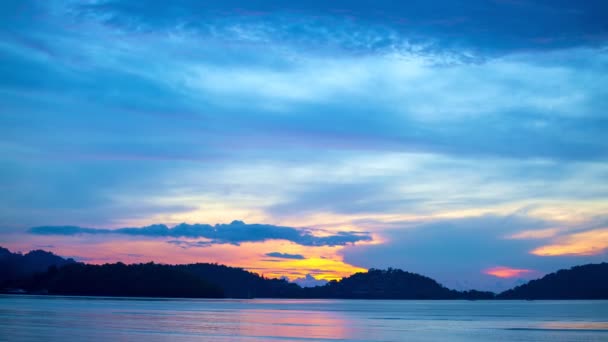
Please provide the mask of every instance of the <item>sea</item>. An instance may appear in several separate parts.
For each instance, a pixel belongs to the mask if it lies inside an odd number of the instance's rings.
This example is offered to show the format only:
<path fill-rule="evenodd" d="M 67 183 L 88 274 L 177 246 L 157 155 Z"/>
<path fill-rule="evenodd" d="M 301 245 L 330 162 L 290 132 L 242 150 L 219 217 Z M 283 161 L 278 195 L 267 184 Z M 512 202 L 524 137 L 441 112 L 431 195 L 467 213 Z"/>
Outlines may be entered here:
<path fill-rule="evenodd" d="M 496 341 L 608 341 L 608 301 L 458 301 L 394 300 L 357 300 L 213 299 L 122 298 L 12 295 L 0 295 L 0 341 L 251 341 Z"/>

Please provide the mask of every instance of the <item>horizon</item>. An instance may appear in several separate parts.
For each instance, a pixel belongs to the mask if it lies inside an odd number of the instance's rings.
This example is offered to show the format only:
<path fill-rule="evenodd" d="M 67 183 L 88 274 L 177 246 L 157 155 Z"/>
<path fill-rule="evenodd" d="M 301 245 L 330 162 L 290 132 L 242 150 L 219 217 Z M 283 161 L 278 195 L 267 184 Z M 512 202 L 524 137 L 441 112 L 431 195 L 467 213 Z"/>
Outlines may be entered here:
<path fill-rule="evenodd" d="M 290 279 L 284 276 L 280 277 L 272 276 L 268 277 L 264 274 L 250 270 L 245 267 L 227 265 L 219 263 L 211 263 L 202 261 L 191 263 L 165 263 L 161 261 L 156 261 L 150 260 L 146 262 L 137 262 L 125 263 L 121 261 L 92 263 L 71 258 L 55 254 L 47 250 L 42 249 L 38 249 L 27 251 L 11 251 L 7 249 L 10 253 L 22 255 L 26 255 L 35 252 L 49 253 L 52 255 L 60 257 L 67 261 L 70 261 L 87 265 L 94 265 L 98 266 L 109 265 L 113 265 L 118 263 L 122 263 L 126 265 L 137 265 L 154 264 L 168 266 L 184 266 L 200 264 L 207 264 L 237 268 L 257 275 L 266 279 L 281 279 L 299 286 L 302 288 L 319 286 L 323 286 L 327 284 L 331 281 L 340 281 L 343 278 L 327 280 L 323 279 L 317 279 L 308 274 L 301 278 Z M 422 273 L 412 272 L 403 269 L 390 267 L 384 268 L 374 268 L 364 269 L 343 277 L 347 278 L 352 275 L 360 273 L 367 273 L 373 271 L 379 271 L 383 272 L 394 271 L 401 271 L 428 278 L 434 281 L 438 284 L 450 290 L 463 291 L 487 291 L 497 295 L 514 289 L 521 285 L 524 285 L 533 280 L 539 280 L 550 274 L 555 274 L 561 271 L 567 271 L 588 266 L 597 266 L 608 263 L 605 260 L 604 262 L 584 264 L 585 265 L 575 265 L 569 268 L 553 270 L 547 274 L 542 275 L 537 278 L 532 278 L 525 281 L 522 279 L 512 283 L 511 287 L 499 291 L 485 290 L 481 290 L 474 288 L 468 288 L 454 289 Z M 2 245 L 0 249 L 4 248 Z"/>
<path fill-rule="evenodd" d="M 391 1 L 228 1 L 216 2 L 180 0 L 169 3 L 126 0 L 70 0 L 44 1 L 25 0 L 0 3 L 0 194 L 0 245 L 12 251 L 44 250 L 93 265 L 107 262 L 216 263 L 245 269 L 269 277 L 328 281 L 371 269 L 396 268 L 430 277 L 448 288 L 501 291 L 560 269 L 608 261 L 608 3 L 603 1 L 486 0 L 395 3 Z"/>

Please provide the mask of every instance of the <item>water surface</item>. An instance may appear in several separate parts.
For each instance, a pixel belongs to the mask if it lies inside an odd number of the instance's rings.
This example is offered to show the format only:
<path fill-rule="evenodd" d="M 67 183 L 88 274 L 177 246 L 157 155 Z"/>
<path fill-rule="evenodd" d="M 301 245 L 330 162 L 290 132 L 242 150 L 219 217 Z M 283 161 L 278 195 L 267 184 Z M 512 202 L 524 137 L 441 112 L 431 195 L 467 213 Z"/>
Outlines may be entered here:
<path fill-rule="evenodd" d="M 356 300 L 291 300 L 269 299 L 245 300 L 154 299 L 88 297 L 29 296 L 0 295 L 0 340 L 6 341 L 206 341 L 440 341 L 608 341 L 608 301 L 378 301 Z"/>

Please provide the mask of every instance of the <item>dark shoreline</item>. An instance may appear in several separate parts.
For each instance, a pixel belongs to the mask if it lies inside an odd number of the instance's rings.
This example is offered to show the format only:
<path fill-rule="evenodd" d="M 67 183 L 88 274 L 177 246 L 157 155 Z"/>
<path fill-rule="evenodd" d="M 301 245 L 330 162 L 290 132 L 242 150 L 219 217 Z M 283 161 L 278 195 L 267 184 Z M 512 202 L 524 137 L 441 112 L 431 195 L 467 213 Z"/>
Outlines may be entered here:
<path fill-rule="evenodd" d="M 227 298 L 244 299 L 265 298 L 288 299 L 357 299 L 380 300 L 597 300 L 608 299 L 608 263 L 582 265 L 553 273 L 500 293 L 473 290 L 459 291 L 447 288 L 433 279 L 422 275 L 397 269 L 372 269 L 315 287 L 301 287 L 284 279 L 267 278 L 243 269 L 219 264 L 202 263 L 182 265 L 173 265 L 150 263 L 129 265 L 122 263 L 96 265 L 80 263 L 43 251 L 33 251 L 24 255 L 0 249 L 0 293 L 9 294 L 52 295 L 169 298 Z"/>
<path fill-rule="evenodd" d="M 399 302 L 414 302 L 418 301 L 427 302 L 549 302 L 553 301 L 566 302 L 586 301 L 599 302 L 604 301 L 608 302 L 608 299 L 586 299 L 582 298 L 578 299 L 536 299 L 532 300 L 528 299 L 482 299 L 478 300 L 458 299 L 382 299 L 350 298 L 284 298 L 270 297 L 248 298 L 234 298 L 230 297 L 218 298 L 190 297 L 157 297 L 135 296 L 120 296 L 74 295 L 50 294 L 16 294 L 0 292 L 0 298 L 5 297 L 28 297 L 33 298 L 37 297 L 41 299 L 48 298 L 64 298 L 83 299 L 90 298 L 102 300 L 104 299 L 111 300 L 137 300 L 162 301 L 166 300 L 175 301 L 192 301 L 190 300 L 202 301 L 223 302 L 221 301 L 242 302 L 264 300 L 292 300 L 306 302 L 311 301 L 348 301 Z"/>

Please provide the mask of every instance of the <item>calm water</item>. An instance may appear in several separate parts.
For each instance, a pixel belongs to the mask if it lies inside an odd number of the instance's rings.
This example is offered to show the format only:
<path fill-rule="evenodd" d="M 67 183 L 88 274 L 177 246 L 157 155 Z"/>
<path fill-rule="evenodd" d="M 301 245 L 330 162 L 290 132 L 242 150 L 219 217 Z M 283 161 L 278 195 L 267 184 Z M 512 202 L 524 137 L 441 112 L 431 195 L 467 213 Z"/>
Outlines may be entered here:
<path fill-rule="evenodd" d="M 402 301 L 300 300 L 209 300 L 64 297 L 0 296 L 0 341 L 202 341 L 332 341 L 336 340 L 363 341 L 553 341 L 608 341 L 608 301 Z"/>

